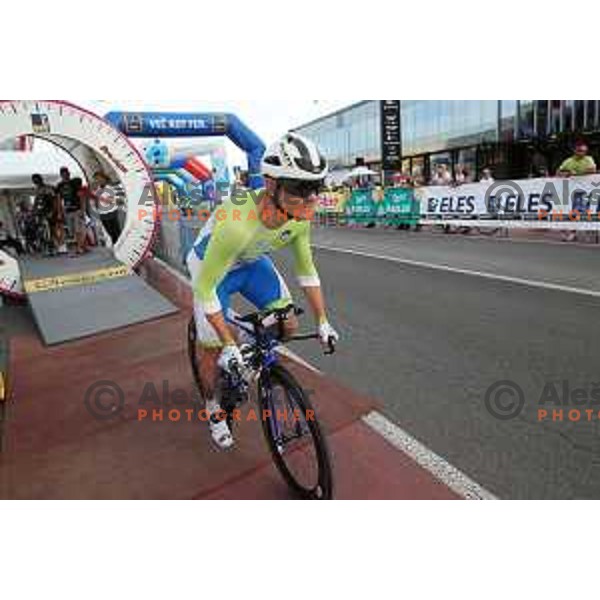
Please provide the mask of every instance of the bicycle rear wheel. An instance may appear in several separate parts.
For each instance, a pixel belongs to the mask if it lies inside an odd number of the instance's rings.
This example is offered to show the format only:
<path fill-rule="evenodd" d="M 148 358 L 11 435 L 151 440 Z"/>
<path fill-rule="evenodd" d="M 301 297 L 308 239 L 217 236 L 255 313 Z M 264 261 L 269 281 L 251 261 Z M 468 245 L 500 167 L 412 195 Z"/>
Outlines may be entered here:
<path fill-rule="evenodd" d="M 333 480 L 330 456 L 325 438 L 318 422 L 313 408 L 304 390 L 292 374 L 279 364 L 266 371 L 261 378 L 259 388 L 259 396 L 264 414 L 261 420 L 263 431 L 276 466 L 290 488 L 302 499 L 321 500 L 330 500 L 333 496 Z"/>
<path fill-rule="evenodd" d="M 198 358 L 197 353 L 197 330 L 194 316 L 188 324 L 187 336 L 188 344 L 188 355 L 192 372 L 197 389 L 201 394 L 205 393 L 200 375 Z"/>

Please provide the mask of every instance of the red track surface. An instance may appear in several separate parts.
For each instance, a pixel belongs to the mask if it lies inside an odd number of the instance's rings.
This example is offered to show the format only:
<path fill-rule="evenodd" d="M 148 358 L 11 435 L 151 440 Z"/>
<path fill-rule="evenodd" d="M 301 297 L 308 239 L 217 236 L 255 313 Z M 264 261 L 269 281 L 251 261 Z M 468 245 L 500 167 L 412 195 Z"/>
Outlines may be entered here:
<path fill-rule="evenodd" d="M 187 316 L 185 311 L 172 317 L 48 349 L 31 333 L 12 339 L 13 402 L 7 430 L 6 452 L 0 459 L 0 498 L 27 499 L 290 499 L 290 493 L 272 465 L 258 422 L 245 422 L 236 429 L 237 450 L 220 454 L 211 448 L 205 423 L 138 421 L 137 411 L 144 386 L 151 381 L 160 392 L 163 380 L 168 380 L 171 391 L 177 388 L 193 392 L 185 347 Z M 377 407 L 373 401 L 294 364 L 293 369 L 307 387 L 316 391 L 312 399 L 330 440 L 338 499 L 451 499 L 457 496 L 362 422 L 361 417 Z M 85 391 L 98 380 L 116 381 L 126 394 L 125 412 L 111 421 L 97 421 L 84 406 Z"/>

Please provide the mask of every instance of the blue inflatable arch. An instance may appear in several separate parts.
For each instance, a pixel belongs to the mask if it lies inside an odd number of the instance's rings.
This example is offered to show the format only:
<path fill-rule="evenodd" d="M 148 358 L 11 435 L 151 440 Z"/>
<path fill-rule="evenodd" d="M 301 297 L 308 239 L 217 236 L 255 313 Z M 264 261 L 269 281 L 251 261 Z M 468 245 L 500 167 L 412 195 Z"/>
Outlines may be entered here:
<path fill-rule="evenodd" d="M 132 138 L 166 138 L 189 137 L 210 137 L 225 136 L 247 154 L 249 173 L 249 184 L 252 189 L 258 189 L 264 185 L 261 173 L 261 161 L 266 149 L 264 142 L 235 115 L 227 113 L 153 113 L 119 112 L 109 112 L 104 118 L 125 135 Z"/>

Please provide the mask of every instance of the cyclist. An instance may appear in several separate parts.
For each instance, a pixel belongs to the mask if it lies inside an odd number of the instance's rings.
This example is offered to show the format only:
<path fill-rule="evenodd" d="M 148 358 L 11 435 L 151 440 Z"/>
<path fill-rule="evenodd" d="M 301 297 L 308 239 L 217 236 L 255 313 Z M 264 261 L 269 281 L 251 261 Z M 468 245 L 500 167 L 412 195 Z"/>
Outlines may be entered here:
<path fill-rule="evenodd" d="M 258 193 L 246 191 L 242 194 L 235 193 L 214 213 L 201 232 L 187 259 L 194 292 L 194 308 L 199 341 L 203 349 L 200 362 L 200 370 L 212 438 L 221 449 L 232 448 L 234 441 L 227 423 L 217 417 L 220 407 L 215 392 L 219 368 L 229 370 L 234 362 L 244 373 L 245 361 L 234 331 L 226 321 L 231 316 L 230 297 L 239 292 L 260 310 L 269 310 L 286 307 L 292 302 L 290 293 L 283 279 L 269 256 L 271 252 L 289 246 L 293 253 L 296 275 L 316 319 L 320 341 L 325 347 L 331 339 L 338 342 L 339 336 L 329 323 L 318 274 L 314 264 L 310 245 L 311 215 L 318 199 L 317 194 L 328 172 L 327 162 L 314 143 L 296 133 L 289 133 L 271 147 L 263 159 L 262 169 L 266 186 Z M 285 323 L 285 335 L 292 335 L 298 326 L 297 320 L 291 316 Z"/>

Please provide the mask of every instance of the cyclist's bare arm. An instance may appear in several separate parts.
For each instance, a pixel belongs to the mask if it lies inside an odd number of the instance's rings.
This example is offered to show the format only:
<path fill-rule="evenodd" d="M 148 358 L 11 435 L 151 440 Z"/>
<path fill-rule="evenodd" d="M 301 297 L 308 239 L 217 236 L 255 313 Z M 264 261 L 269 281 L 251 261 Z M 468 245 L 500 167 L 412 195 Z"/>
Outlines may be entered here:
<path fill-rule="evenodd" d="M 222 311 L 220 312 L 206 315 L 208 321 L 218 334 L 219 338 L 224 346 L 232 345 L 236 343 L 236 339 L 232 332 L 231 328 L 226 321 Z"/>
<path fill-rule="evenodd" d="M 305 233 L 297 237 L 293 242 L 291 247 L 295 265 L 295 269 L 300 286 L 301 286 L 317 322 L 319 324 L 327 320 L 326 309 L 319 276 L 316 268 L 314 262 L 312 250 L 310 244 L 310 229 L 307 229 Z"/>
<path fill-rule="evenodd" d="M 305 295 L 317 322 L 317 324 L 321 324 L 327 321 L 327 316 L 324 299 L 321 286 L 316 287 L 304 287 L 303 291 Z"/>

